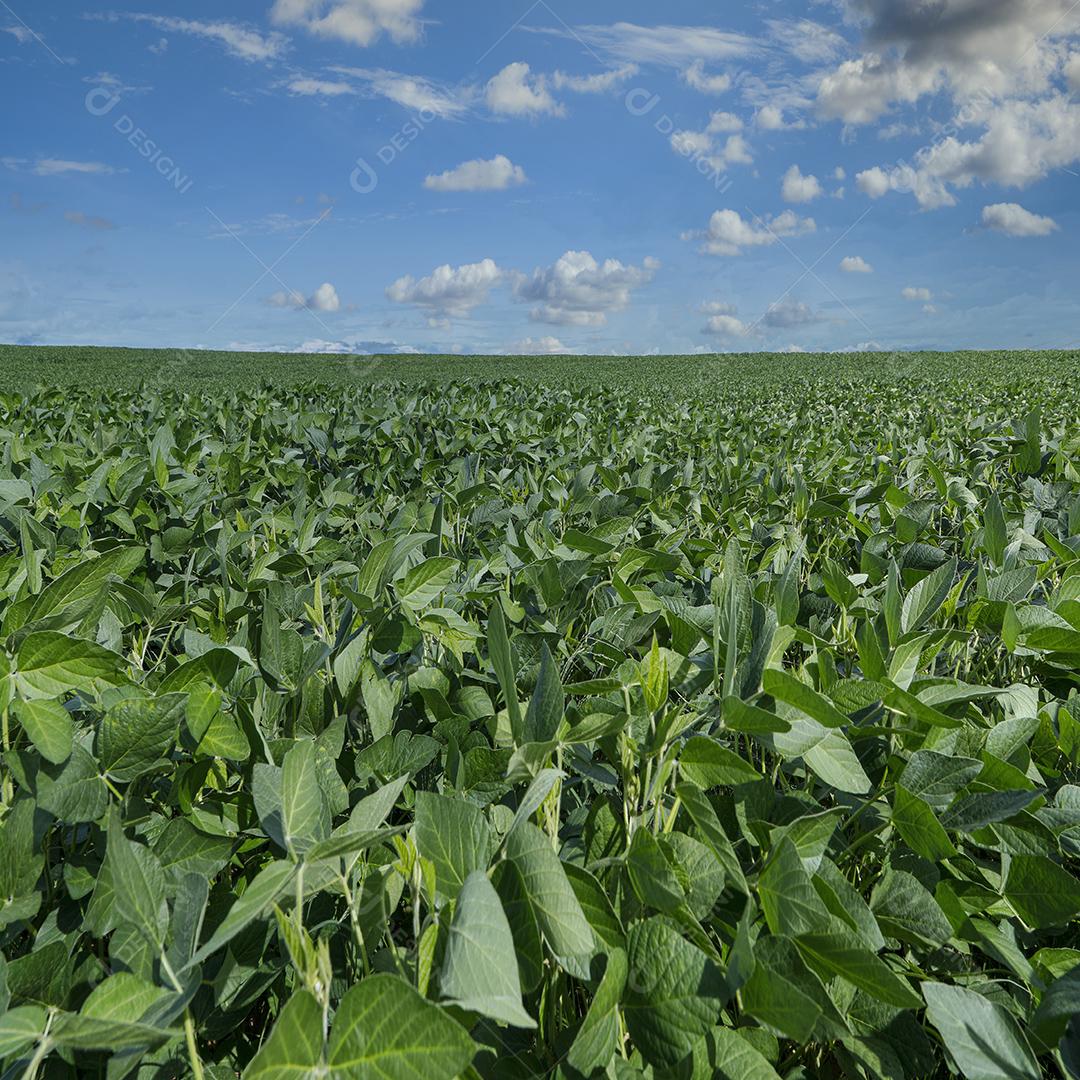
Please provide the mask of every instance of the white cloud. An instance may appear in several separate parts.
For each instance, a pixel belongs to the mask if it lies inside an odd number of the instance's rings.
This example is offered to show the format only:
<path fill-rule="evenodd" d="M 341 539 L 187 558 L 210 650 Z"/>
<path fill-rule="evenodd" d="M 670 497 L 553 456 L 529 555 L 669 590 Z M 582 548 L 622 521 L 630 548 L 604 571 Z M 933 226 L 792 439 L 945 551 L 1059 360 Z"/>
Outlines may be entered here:
<path fill-rule="evenodd" d="M 331 73 L 359 80 L 368 94 L 384 98 L 418 114 L 428 113 L 437 117 L 447 119 L 458 118 L 468 111 L 476 95 L 471 87 L 451 87 L 420 76 L 409 75 L 385 69 L 371 69 L 339 66 L 330 68 Z"/>
<path fill-rule="evenodd" d="M 356 89 L 349 83 L 342 81 L 331 81 L 302 77 L 297 77 L 287 82 L 287 87 L 290 93 L 297 96 L 314 96 L 333 97 L 354 94 Z"/>
<path fill-rule="evenodd" d="M 557 70 L 552 76 L 552 83 L 556 90 L 567 90 L 578 93 L 603 93 L 612 90 L 637 74 L 640 68 L 635 64 L 625 64 L 604 72 L 586 76 L 575 76 Z"/>
<path fill-rule="evenodd" d="M 695 61 L 723 61 L 746 56 L 757 51 L 759 47 L 753 38 L 707 26 L 642 26 L 625 21 L 608 25 L 587 25 L 561 29 L 544 28 L 536 32 L 575 40 L 623 61 L 685 68 Z"/>
<path fill-rule="evenodd" d="M 853 124 L 871 123 L 895 104 L 911 103 L 944 87 L 960 102 L 979 96 L 998 98 L 1045 93 L 1061 63 L 1061 41 L 1076 33 L 1078 21 L 1073 0 L 937 0 L 933 3 L 890 0 L 850 0 L 849 7 L 863 24 L 866 50 L 860 57 L 843 63 L 820 82 L 818 104 L 823 115 Z"/>
<path fill-rule="evenodd" d="M 270 14 L 272 21 L 279 25 L 302 27 L 316 36 L 339 40 L 363 47 L 371 46 L 385 33 L 397 44 L 416 41 L 422 33 L 421 11 L 425 0 L 276 0 Z"/>
<path fill-rule="evenodd" d="M 527 337 L 510 345 L 506 351 L 509 355 L 572 355 L 579 351 L 565 345 L 561 340 L 552 336 L 544 336 L 537 339 Z"/>
<path fill-rule="evenodd" d="M 797 164 L 792 164 L 783 177 L 781 193 L 783 200 L 789 203 L 799 204 L 811 202 L 825 193 L 817 177 L 813 175 L 804 175 Z"/>
<path fill-rule="evenodd" d="M 20 45 L 33 40 L 34 34 L 25 27 L 17 25 L 0 27 L 0 32 L 6 33 L 12 35 Z"/>
<path fill-rule="evenodd" d="M 704 302 L 701 306 L 701 311 L 706 314 L 733 315 L 737 314 L 737 307 L 731 303 L 713 300 Z"/>
<path fill-rule="evenodd" d="M 476 263 L 453 267 L 448 264 L 438 267 L 429 275 L 418 280 L 409 275 L 400 278 L 387 288 L 386 295 L 393 302 L 413 305 L 427 312 L 430 318 L 467 317 L 473 309 L 486 302 L 491 288 L 503 281 L 504 273 L 491 258 Z"/>
<path fill-rule="evenodd" d="M 709 124 L 706 130 L 708 134 L 738 132 L 742 130 L 744 125 L 742 119 L 731 112 L 717 111 L 712 114 Z"/>
<path fill-rule="evenodd" d="M 728 74 L 708 75 L 705 70 L 705 62 L 701 59 L 697 59 L 681 73 L 683 81 L 692 88 L 706 94 L 720 94 L 725 92 L 731 87 L 731 78 Z"/>
<path fill-rule="evenodd" d="M 626 265 L 613 258 L 600 263 L 587 251 L 568 251 L 551 266 L 534 270 L 531 276 L 518 275 L 513 286 L 518 299 L 539 304 L 531 313 L 531 320 L 556 325 L 589 326 L 604 326 L 609 313 L 625 309 L 630 303 L 633 291 L 651 282 L 660 263 L 647 257 L 641 266 Z"/>
<path fill-rule="evenodd" d="M 921 150 L 911 162 L 886 168 L 876 167 L 858 175 L 860 190 L 877 199 L 889 191 L 911 193 L 925 210 L 956 204 L 952 188 L 965 189 L 977 181 L 1022 189 L 1046 177 L 1053 169 L 1066 168 L 1080 159 L 1080 105 L 1061 94 L 1054 94 L 1040 101 L 1010 101 L 990 109 L 980 119 L 986 130 L 976 141 L 963 141 L 953 134 Z"/>
<path fill-rule="evenodd" d="M 847 175 L 845 169 L 841 166 L 837 166 L 834 171 L 834 179 L 838 181 L 844 181 Z"/>
<path fill-rule="evenodd" d="M 73 173 L 77 174 L 106 175 L 114 174 L 117 170 L 111 166 L 98 162 L 88 162 L 49 158 L 31 160 L 9 157 L 3 157 L 0 162 L 3 166 L 14 171 L 28 171 L 40 176 L 57 176 Z"/>
<path fill-rule="evenodd" d="M 542 75 L 531 76 L 529 64 L 518 61 L 506 66 L 488 82 L 485 95 L 488 106 L 495 114 L 517 116 L 562 115 L 564 111 L 563 106 L 554 99 L 547 87 L 547 79 Z"/>
<path fill-rule="evenodd" d="M 103 16 L 108 19 L 123 18 L 147 24 L 164 31 L 191 35 L 223 46 L 230 55 L 249 62 L 268 62 L 278 60 L 285 54 L 288 44 L 287 39 L 279 33 L 264 34 L 238 23 L 224 20 L 213 21 L 188 19 L 144 13 L 127 13 Z"/>
<path fill-rule="evenodd" d="M 1073 91 L 1080 91 L 1080 51 L 1076 51 L 1071 54 L 1064 67 L 1064 74 L 1069 87 Z"/>
<path fill-rule="evenodd" d="M 840 265 L 841 271 L 847 273 L 870 274 L 874 272 L 872 265 L 870 264 L 860 256 L 847 256 L 842 259 Z"/>
<path fill-rule="evenodd" d="M 1052 218 L 1038 215 L 1015 203 L 1000 203 L 983 207 L 981 218 L 983 225 L 1013 237 L 1042 237 L 1058 230 L 1059 226 Z"/>
<path fill-rule="evenodd" d="M 505 155 L 500 154 L 489 160 L 477 159 L 465 162 L 455 168 L 436 175 L 428 175 L 423 185 L 429 190 L 445 192 L 482 191 L 502 190 L 525 183 L 527 178 L 523 169 L 513 164 Z"/>
<path fill-rule="evenodd" d="M 785 118 L 783 109 L 777 105 L 767 104 L 760 107 L 755 116 L 755 124 L 759 129 L 772 131 L 799 130 L 806 128 L 805 122 L 801 120 L 788 122 Z"/>
<path fill-rule="evenodd" d="M 713 136 L 714 131 L 726 130 L 730 123 L 728 118 L 737 119 L 728 114 L 715 113 L 708 128 L 701 132 L 686 130 L 674 132 L 670 138 L 670 144 L 675 152 L 692 160 L 704 162 L 713 173 L 721 174 L 731 165 L 752 163 L 753 157 L 750 146 L 742 134 L 732 134 L 719 146 Z"/>
<path fill-rule="evenodd" d="M 701 249 L 703 253 L 721 256 L 737 256 L 743 254 L 746 249 L 759 246 L 772 246 L 781 238 L 800 236 L 816 231 L 816 222 L 811 218 L 800 218 L 790 209 L 767 221 L 753 222 L 744 220 L 737 211 L 730 209 L 716 210 L 711 217 L 708 228 L 705 232 L 691 232 L 682 234 L 685 240 L 701 239 L 702 243 Z"/>
<path fill-rule="evenodd" d="M 726 338 L 743 338 L 749 335 L 752 328 L 733 314 L 719 314 L 710 317 L 707 321 L 703 333 Z"/>
<path fill-rule="evenodd" d="M 832 60 L 845 49 L 847 43 L 843 37 L 834 30 L 808 19 L 793 19 L 789 20 L 768 20 L 771 38 L 782 48 L 806 64 L 822 64 Z"/>
<path fill-rule="evenodd" d="M 761 320 L 765 326 L 776 329 L 789 329 L 794 327 L 810 325 L 822 321 L 822 317 L 815 313 L 806 302 L 796 301 L 790 298 L 770 306 Z"/>
<path fill-rule="evenodd" d="M 326 282 L 319 286 L 311 297 L 305 297 L 302 293 L 295 291 L 289 292 L 279 291 L 271 295 L 268 299 L 268 303 L 275 307 L 296 310 L 309 310 L 324 313 L 337 313 L 340 309 L 340 299 L 333 284 Z"/>
<path fill-rule="evenodd" d="M 909 286 L 902 289 L 901 296 L 906 300 L 928 302 L 933 299 L 931 290 L 925 287 L 917 287 Z"/>

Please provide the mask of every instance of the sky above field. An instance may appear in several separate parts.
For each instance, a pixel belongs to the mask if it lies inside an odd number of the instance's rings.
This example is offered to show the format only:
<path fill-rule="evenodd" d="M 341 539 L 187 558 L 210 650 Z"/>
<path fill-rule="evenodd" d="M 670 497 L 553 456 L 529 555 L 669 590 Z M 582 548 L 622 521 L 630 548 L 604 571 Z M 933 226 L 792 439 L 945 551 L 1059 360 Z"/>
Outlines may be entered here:
<path fill-rule="evenodd" d="M 259 0 L 136 4 L 129 8 L 32 0 L 0 0 L 0 89 L 5 111 L 0 150 L 0 341 L 323 351 L 664 353 L 935 348 L 1068 348 L 1080 345 L 1077 244 L 1080 233 L 1080 4 L 1071 0 L 824 0 L 736 3 L 563 0 Z"/>

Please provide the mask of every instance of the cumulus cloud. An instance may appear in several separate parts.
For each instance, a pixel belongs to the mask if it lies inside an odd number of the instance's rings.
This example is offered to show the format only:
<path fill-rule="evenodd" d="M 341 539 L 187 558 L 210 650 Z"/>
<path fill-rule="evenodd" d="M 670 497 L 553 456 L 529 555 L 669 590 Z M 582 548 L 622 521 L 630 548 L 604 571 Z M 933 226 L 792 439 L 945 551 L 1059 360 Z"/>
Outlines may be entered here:
<path fill-rule="evenodd" d="M 782 238 L 795 237 L 816 231 L 816 222 L 811 218 L 800 218 L 794 211 L 788 210 L 768 220 L 753 222 L 744 220 L 737 211 L 730 209 L 716 210 L 710 218 L 708 228 L 703 232 L 690 232 L 682 234 L 684 240 L 702 240 L 701 249 L 703 253 L 721 256 L 740 256 L 749 248 L 774 245 Z"/>
<path fill-rule="evenodd" d="M 338 312 L 341 306 L 339 296 L 333 284 L 326 282 L 319 286 L 310 297 L 305 297 L 303 293 L 279 291 L 267 298 L 270 305 L 279 308 L 295 310 L 307 310 L 329 314 Z"/>
<path fill-rule="evenodd" d="M 572 355 L 579 351 L 565 345 L 562 341 L 553 336 L 545 336 L 538 338 L 527 337 L 511 344 L 505 351 L 510 355 Z"/>
<path fill-rule="evenodd" d="M 766 326 L 776 329 L 787 329 L 800 326 L 810 325 L 822 321 L 822 317 L 816 313 L 804 302 L 793 300 L 789 298 L 773 305 L 768 308 L 761 321 Z"/>
<path fill-rule="evenodd" d="M 467 192 L 501 190 L 524 184 L 527 178 L 523 169 L 513 164 L 505 155 L 500 154 L 489 160 L 477 159 L 465 162 L 455 168 L 436 175 L 428 175 L 423 185 L 429 190 L 444 192 Z"/>
<path fill-rule="evenodd" d="M 374 69 L 338 66 L 330 68 L 331 73 L 360 81 L 365 93 L 392 101 L 411 111 L 421 114 L 428 113 L 436 117 L 449 119 L 458 118 L 468 111 L 475 97 L 475 91 L 468 87 L 454 87 L 439 83 L 431 79 L 379 68 Z"/>
<path fill-rule="evenodd" d="M 931 290 L 925 287 L 920 287 L 908 286 L 902 290 L 901 295 L 905 300 L 927 302 L 931 301 L 933 298 Z"/>
<path fill-rule="evenodd" d="M 1016 100 L 990 109 L 982 119 L 985 130 L 980 138 L 965 141 L 953 134 L 921 150 L 912 161 L 889 167 L 875 167 L 858 174 L 857 183 L 863 192 L 877 199 L 891 190 L 912 194 L 924 210 L 955 205 L 956 199 L 952 189 L 966 189 L 976 182 L 1023 189 L 1048 175 L 1051 170 L 1069 166 L 1080 159 L 1080 105 L 1061 94 L 1054 94 L 1040 101 Z"/>
<path fill-rule="evenodd" d="M 110 20 L 122 18 L 149 25 L 159 30 L 193 36 L 220 45 L 232 56 L 250 62 L 268 62 L 280 59 L 287 52 L 288 40 L 281 34 L 273 32 L 266 34 L 232 21 L 187 19 L 146 13 L 112 13 L 102 17 Z"/>
<path fill-rule="evenodd" d="M 552 83 L 556 90 L 567 90 L 578 93 L 604 93 L 616 88 L 638 73 L 639 69 L 636 64 L 624 64 L 604 72 L 586 76 L 577 76 L 558 71 L 552 75 Z"/>
<path fill-rule="evenodd" d="M 422 33 L 421 13 L 425 0 L 275 0 L 270 17 L 276 25 L 301 27 L 314 35 L 364 47 L 370 46 L 386 33 L 397 44 L 415 42 Z"/>
<path fill-rule="evenodd" d="M 857 59 L 846 61 L 820 81 L 817 105 L 824 116 L 855 124 L 871 123 L 896 103 L 909 103 L 945 87 L 960 101 L 980 94 L 995 97 L 1044 92 L 1059 63 L 1059 42 L 1076 32 L 1078 22 L 1072 0 L 937 0 L 933 4 L 915 0 L 849 0 L 849 6 L 864 27 L 865 52 Z"/>
<path fill-rule="evenodd" d="M 723 74 L 710 75 L 706 73 L 704 60 L 697 59 L 681 73 L 683 81 L 692 88 L 706 94 L 720 94 L 725 92 L 731 87 L 731 79 L 729 75 Z"/>
<path fill-rule="evenodd" d="M 731 112 L 717 111 L 712 114 L 709 124 L 706 130 L 708 134 L 730 133 L 742 131 L 744 125 L 742 119 Z"/>
<path fill-rule="evenodd" d="M 1059 226 L 1052 218 L 1036 214 L 1015 203 L 1000 203 L 985 206 L 982 211 L 981 219 L 984 226 L 1014 237 L 1040 237 L 1048 235 L 1058 230 Z"/>
<path fill-rule="evenodd" d="M 546 77 L 542 75 L 532 75 L 529 64 L 518 61 L 506 66 L 488 82 L 485 93 L 486 102 L 491 111 L 499 115 L 522 116 L 563 115 L 565 110 L 549 91 Z"/>
<path fill-rule="evenodd" d="M 536 269 L 531 275 L 517 275 L 514 285 L 515 296 L 520 300 L 538 304 L 530 313 L 532 321 L 560 325 L 583 326 L 602 326 L 606 324 L 608 314 L 625 309 L 629 304 L 634 291 L 652 281 L 659 264 L 655 259 L 646 258 L 641 266 L 626 265 L 613 258 L 600 263 L 587 251 L 568 251 L 550 266 Z"/>
<path fill-rule="evenodd" d="M 753 328 L 734 315 L 725 313 L 711 316 L 707 321 L 702 333 L 730 339 L 735 338 L 744 338 L 750 335 Z"/>
<path fill-rule="evenodd" d="M 842 259 L 840 263 L 840 268 L 842 272 L 849 273 L 870 274 L 874 272 L 871 264 L 870 264 L 860 256 L 847 256 Z"/>
<path fill-rule="evenodd" d="M 783 177 L 781 193 L 784 201 L 790 203 L 798 204 L 811 202 L 825 193 L 817 177 L 813 175 L 803 175 L 798 165 L 793 163 Z"/>
<path fill-rule="evenodd" d="M 751 164 L 754 158 L 749 144 L 743 135 L 736 133 L 719 142 L 714 136 L 730 130 L 738 118 L 729 113 L 715 113 L 705 131 L 679 130 L 670 135 L 670 145 L 675 152 L 692 160 L 704 162 L 712 172 L 720 174 L 732 165 Z"/>
<path fill-rule="evenodd" d="M 783 108 L 773 104 L 767 104 L 760 107 L 755 115 L 755 124 L 759 129 L 769 131 L 801 130 L 806 127 L 805 121 L 799 120 L 788 121 L 785 117 Z"/>
<path fill-rule="evenodd" d="M 400 278 L 387 288 L 386 295 L 392 302 L 412 305 L 426 312 L 434 320 L 452 317 L 468 317 L 471 311 L 487 301 L 491 289 L 503 280 L 504 272 L 492 259 L 488 258 L 476 263 L 453 267 L 448 264 L 438 267 L 429 275 L 418 280 L 409 275 Z"/>

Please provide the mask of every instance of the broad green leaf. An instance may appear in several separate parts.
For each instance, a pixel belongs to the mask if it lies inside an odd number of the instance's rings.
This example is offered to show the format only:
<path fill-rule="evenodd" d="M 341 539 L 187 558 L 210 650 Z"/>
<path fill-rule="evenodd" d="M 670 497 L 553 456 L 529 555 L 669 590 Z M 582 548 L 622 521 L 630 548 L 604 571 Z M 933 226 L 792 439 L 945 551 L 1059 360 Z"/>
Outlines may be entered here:
<path fill-rule="evenodd" d="M 96 740 L 95 747 L 100 767 L 115 780 L 128 783 L 162 762 L 172 744 L 186 706 L 186 695 L 170 694 L 155 698 L 135 698 L 120 702 L 105 712 Z"/>
<path fill-rule="evenodd" d="M 416 840 L 418 851 L 435 865 L 437 889 L 448 899 L 454 899 L 470 874 L 487 868 L 492 851 L 492 839 L 490 829 L 482 811 L 476 805 L 459 798 L 452 798 L 430 792 L 418 792 L 416 799 Z"/>
<path fill-rule="evenodd" d="M 54 764 L 62 764 L 72 753 L 73 725 L 70 713 L 59 703 L 43 699 L 15 701 L 15 715 L 30 740 L 46 760 Z"/>
<path fill-rule="evenodd" d="M 314 997 L 305 990 L 298 990 L 289 1000 L 279 1015 L 271 1033 L 243 1073 L 243 1080 L 314 1080 L 324 1074 L 323 1057 L 323 1018 L 322 1009 Z"/>
<path fill-rule="evenodd" d="M 116 906 L 120 918 L 135 927 L 147 942 L 156 949 L 164 942 L 167 918 L 162 919 L 162 911 L 165 901 L 165 876 L 157 857 L 144 845 L 130 840 L 125 836 L 118 812 L 114 809 L 110 814 L 108 833 L 108 851 Z"/>
<path fill-rule="evenodd" d="M 520 706 L 517 694 L 516 676 L 512 655 L 512 649 L 501 604 L 496 600 L 492 605 L 489 615 L 487 640 L 489 656 L 505 700 L 515 745 L 525 741 Z"/>
<path fill-rule="evenodd" d="M 901 612 L 900 625 L 901 632 L 906 635 L 917 631 L 928 622 L 944 602 L 954 583 L 957 571 L 957 560 L 954 558 L 931 572 L 917 583 L 904 598 Z"/>
<path fill-rule="evenodd" d="M 902 838 L 917 854 L 930 861 L 935 862 L 954 857 L 957 853 L 947 833 L 928 804 L 898 784 L 895 789 L 892 820 Z"/>
<path fill-rule="evenodd" d="M 521 879 L 522 891 L 547 944 L 562 966 L 578 978 L 588 978 L 589 962 L 595 951 L 594 936 L 561 863 L 547 836 L 531 823 L 524 822 L 506 840 L 506 854 Z"/>
<path fill-rule="evenodd" d="M 330 811 L 320 783 L 315 742 L 304 739 L 294 744 L 285 755 L 282 768 L 281 816 L 283 844 L 291 854 L 302 855 L 308 848 L 329 836 L 331 823 Z"/>
<path fill-rule="evenodd" d="M 1080 911 L 1080 881 L 1058 864 L 1041 855 L 1013 855 L 1009 860 L 1009 867 L 1003 889 L 1005 896 L 1013 908 L 1029 927 L 1041 929 L 1067 925 Z"/>
<path fill-rule="evenodd" d="M 477 1049 L 466 1031 L 441 1008 L 427 1001 L 397 975 L 374 974 L 365 978 L 344 995 L 335 1016 L 328 1047 L 328 1059 L 331 1080 L 452 1080 L 465 1070 Z"/>
<path fill-rule="evenodd" d="M 720 786 L 734 786 L 744 783 L 751 783 L 761 779 L 761 774 L 744 758 L 713 739 L 705 736 L 696 736 L 687 741 L 679 757 L 680 772 L 690 781 L 705 790 Z"/>
<path fill-rule="evenodd" d="M 468 876 L 458 896 L 447 943 L 440 984 L 443 999 L 469 1012 L 476 1012 L 497 1022 L 521 1028 L 534 1028 L 536 1024 L 523 1007 L 513 936 L 499 897 L 485 874 L 477 869 Z"/>
<path fill-rule="evenodd" d="M 521 742 L 526 743 L 540 743 L 554 739 L 563 718 L 565 703 L 565 695 L 555 664 L 548 647 L 544 644 L 541 651 L 541 660 L 537 682 L 523 724 Z"/>
<path fill-rule="evenodd" d="M 410 609 L 418 611 L 432 604 L 451 582 L 459 565 L 456 559 L 445 556 L 437 556 L 426 560 L 407 572 L 403 580 L 395 589 L 399 600 Z"/>
<path fill-rule="evenodd" d="M 36 1005 L 23 1005 L 0 1014 L 0 1060 L 3 1060 L 36 1042 L 45 1029 L 47 1015 L 46 1010 Z"/>
<path fill-rule="evenodd" d="M 830 917 L 805 868 L 792 841 L 783 836 L 760 875 L 758 889 L 761 906 L 769 928 L 774 934 L 792 936 L 824 930 L 829 925 Z"/>
<path fill-rule="evenodd" d="M 616 1053 L 619 1045 L 619 1025 L 618 1008 L 624 993 L 629 972 L 627 954 L 621 949 L 614 949 L 608 953 L 604 973 L 590 1004 L 589 1009 L 568 1053 L 567 1060 L 571 1067 L 586 1075 L 607 1066 Z"/>
<path fill-rule="evenodd" d="M 811 687 L 786 672 L 776 668 L 767 668 L 763 674 L 762 685 L 765 692 L 777 699 L 791 705 L 828 728 L 838 728 L 850 724 L 850 719 L 830 701 Z"/>
<path fill-rule="evenodd" d="M 1038 1080 L 1043 1074 L 1027 1041 L 1011 1015 L 1000 1005 L 971 990 L 935 982 L 924 982 L 921 987 L 927 1006 L 927 1020 L 938 1030 L 948 1051 L 967 1080 Z"/>
<path fill-rule="evenodd" d="M 657 1066 L 673 1066 L 689 1054 L 697 1040 L 715 1026 L 730 994 L 721 970 L 702 952 L 683 938 L 662 918 L 652 918 L 633 924 L 628 933 L 628 961 L 631 974 L 624 1004 L 624 1015 L 630 1034 L 645 1060 Z"/>
<path fill-rule="evenodd" d="M 126 663 L 123 657 L 90 641 L 71 637 L 52 631 L 41 631 L 27 636 L 19 647 L 17 655 L 17 680 L 20 691 L 27 698 L 58 698 L 74 691 L 94 695 L 109 687 L 118 685 L 125 680 Z"/>

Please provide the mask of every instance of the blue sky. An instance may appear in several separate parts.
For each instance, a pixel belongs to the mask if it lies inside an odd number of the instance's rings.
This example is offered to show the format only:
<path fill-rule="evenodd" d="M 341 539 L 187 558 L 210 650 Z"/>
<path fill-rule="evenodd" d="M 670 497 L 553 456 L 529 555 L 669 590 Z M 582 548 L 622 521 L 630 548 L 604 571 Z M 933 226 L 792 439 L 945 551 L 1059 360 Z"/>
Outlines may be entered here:
<path fill-rule="evenodd" d="M 227 6 L 205 2 L 104 4 L 0 2 L 0 82 L 6 107 L 0 156 L 0 341 L 297 350 L 625 353 L 940 348 L 1068 348 L 1080 345 L 1075 252 L 1080 213 L 1080 8 L 1068 0 L 824 0 L 735 4 L 500 0 L 247 0 Z"/>

